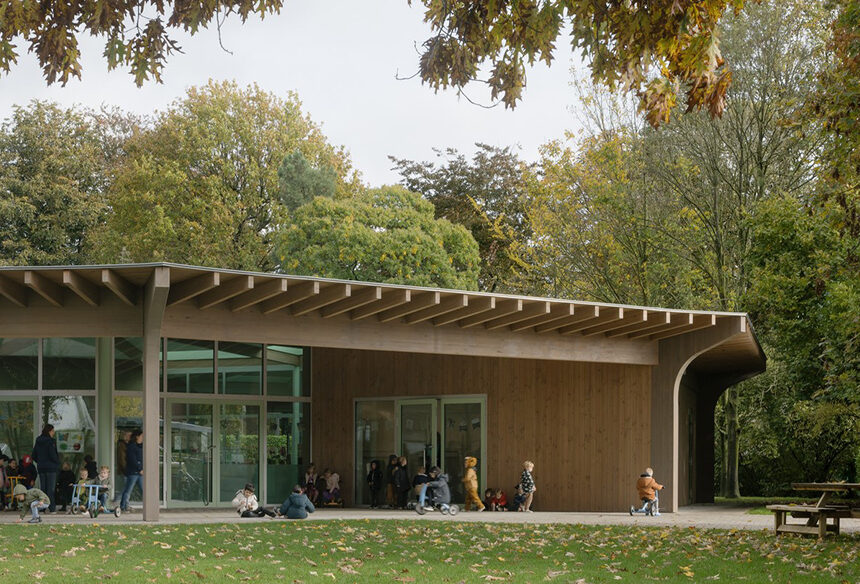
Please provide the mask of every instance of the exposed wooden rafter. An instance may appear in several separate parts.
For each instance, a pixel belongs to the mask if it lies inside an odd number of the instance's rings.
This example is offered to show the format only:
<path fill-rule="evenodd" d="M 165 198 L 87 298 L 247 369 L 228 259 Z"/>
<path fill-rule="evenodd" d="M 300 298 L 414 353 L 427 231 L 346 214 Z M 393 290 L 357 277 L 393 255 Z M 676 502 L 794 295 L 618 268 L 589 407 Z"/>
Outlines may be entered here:
<path fill-rule="evenodd" d="M 635 323 L 639 324 L 647 321 L 647 311 L 638 309 L 625 309 L 620 320 L 612 320 L 583 329 L 580 333 L 584 336 L 589 336 L 613 331 L 627 326 L 631 323 Z"/>
<path fill-rule="evenodd" d="M 573 324 L 568 325 L 560 328 L 559 333 L 563 335 L 571 335 L 595 326 L 620 320 L 624 318 L 624 308 L 620 307 L 606 307 L 600 309 L 596 317 Z"/>
<path fill-rule="evenodd" d="M 575 308 L 573 304 L 565 303 L 567 304 L 552 304 L 549 314 L 541 315 L 526 319 L 522 321 L 515 323 L 510 326 L 511 331 L 516 332 L 532 328 L 538 325 L 548 324 L 572 317 L 575 312 Z"/>
<path fill-rule="evenodd" d="M 415 324 L 467 307 L 469 302 L 468 296 L 464 294 L 458 294 L 447 297 L 438 304 L 410 314 L 406 316 L 405 321 L 408 324 Z"/>
<path fill-rule="evenodd" d="M 378 314 L 377 318 L 381 322 L 388 322 L 401 318 L 418 311 L 440 303 L 440 292 L 426 292 L 419 294 L 415 294 L 410 302 L 387 310 Z"/>
<path fill-rule="evenodd" d="M 628 334 L 628 338 L 635 339 L 649 337 L 650 335 L 666 331 L 670 331 L 691 326 L 693 323 L 693 313 L 671 313 L 669 322 Z"/>
<path fill-rule="evenodd" d="M 308 281 L 290 287 L 287 292 L 271 298 L 262 303 L 261 309 L 264 314 L 270 314 L 290 306 L 305 299 L 320 293 L 320 283 L 317 281 Z"/>
<path fill-rule="evenodd" d="M 440 326 L 452 323 L 467 317 L 494 310 L 496 306 L 496 301 L 495 297 L 480 296 L 478 297 L 469 297 L 467 305 L 461 308 L 436 317 L 432 321 L 434 326 Z"/>
<path fill-rule="evenodd" d="M 200 309 L 207 309 L 222 303 L 241 294 L 253 289 L 255 285 L 254 276 L 240 276 L 224 282 L 218 286 L 198 296 L 197 302 Z"/>
<path fill-rule="evenodd" d="M 4 277 L 0 277 L 0 295 L 2 295 L 18 306 L 23 308 L 27 306 L 27 289 L 19 284 Z"/>
<path fill-rule="evenodd" d="M 230 305 L 230 310 L 235 312 L 249 308 L 288 291 L 288 283 L 286 279 L 282 278 L 278 278 L 259 285 L 255 285 L 253 289 L 243 293 L 231 300 Z"/>
<path fill-rule="evenodd" d="M 291 309 L 292 316 L 301 316 L 312 312 L 326 306 L 347 298 L 351 297 L 351 285 L 338 283 L 330 285 L 316 294 L 293 305 Z"/>
<path fill-rule="evenodd" d="M 98 306 L 100 299 L 100 287 L 86 279 L 78 273 L 70 270 L 64 270 L 62 278 L 63 285 L 70 289 L 87 303 L 93 306 Z"/>
<path fill-rule="evenodd" d="M 573 315 L 557 319 L 541 324 L 535 326 L 534 329 L 536 333 L 544 333 L 554 331 L 570 325 L 585 321 L 590 321 L 598 317 L 600 313 L 600 306 L 592 305 L 587 306 L 576 306 Z"/>
<path fill-rule="evenodd" d="M 605 333 L 608 338 L 614 338 L 638 332 L 648 331 L 671 323 L 672 314 L 668 312 L 659 312 L 648 310 L 645 319 L 646 320 L 632 323 Z"/>
<path fill-rule="evenodd" d="M 547 316 L 550 312 L 550 302 L 534 302 L 536 303 L 527 304 L 523 306 L 522 310 L 487 321 L 484 325 L 487 330 L 493 330 L 505 327 L 531 318 L 537 316 Z"/>
<path fill-rule="evenodd" d="M 459 321 L 460 328 L 467 328 L 480 325 L 495 318 L 497 318 L 518 312 L 522 310 L 523 302 L 521 299 L 505 299 L 501 300 L 497 300 L 495 310 L 480 313 L 463 319 Z"/>
<path fill-rule="evenodd" d="M 209 272 L 204 274 L 175 284 L 171 284 L 167 302 L 168 307 L 187 301 L 220 285 L 220 273 L 216 272 Z"/>
<path fill-rule="evenodd" d="M 716 316 L 712 314 L 704 314 L 702 315 L 694 315 L 692 324 L 688 326 L 677 329 L 669 330 L 653 334 L 649 336 L 649 340 L 658 340 L 681 334 L 685 334 L 697 330 L 714 326 L 716 325 Z"/>
<path fill-rule="evenodd" d="M 63 307 L 63 292 L 61 287 L 38 272 L 32 271 L 25 271 L 24 276 L 24 284 L 54 306 L 59 307 Z"/>
<path fill-rule="evenodd" d="M 135 306 L 139 295 L 139 289 L 113 270 L 109 269 L 101 269 L 101 283 L 110 290 L 123 302 L 131 306 Z"/>
<path fill-rule="evenodd" d="M 378 301 L 382 299 L 382 287 L 375 286 L 355 292 L 348 298 L 343 299 L 322 309 L 320 313 L 323 318 L 330 318 L 344 313 L 359 307 Z"/>
<path fill-rule="evenodd" d="M 411 301 L 411 291 L 407 289 L 394 289 L 385 291 L 381 300 L 377 302 L 373 302 L 361 307 L 352 310 L 349 317 L 353 320 L 360 320 L 380 313 L 392 308 L 403 305 Z"/>

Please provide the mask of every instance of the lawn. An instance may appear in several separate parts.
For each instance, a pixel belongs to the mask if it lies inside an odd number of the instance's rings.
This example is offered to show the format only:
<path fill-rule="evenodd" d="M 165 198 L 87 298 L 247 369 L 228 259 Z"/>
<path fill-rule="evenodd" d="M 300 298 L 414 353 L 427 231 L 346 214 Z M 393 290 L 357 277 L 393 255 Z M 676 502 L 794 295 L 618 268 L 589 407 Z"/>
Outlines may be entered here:
<path fill-rule="evenodd" d="M 490 524 L 451 521 L 319 521 L 251 520 L 238 524 L 148 526 L 74 525 L 0 525 L 0 543 L 5 554 L 0 559 L 0 574 L 8 581 L 68 582 L 113 580 L 119 582 L 283 581 L 288 582 L 541 582 L 550 581 L 579 583 L 660 581 L 665 582 L 737 581 L 760 582 L 860 582 L 860 536 L 848 535 L 824 542 L 793 537 L 775 538 L 767 532 L 730 531 L 643 527 L 603 527 L 570 525 Z"/>

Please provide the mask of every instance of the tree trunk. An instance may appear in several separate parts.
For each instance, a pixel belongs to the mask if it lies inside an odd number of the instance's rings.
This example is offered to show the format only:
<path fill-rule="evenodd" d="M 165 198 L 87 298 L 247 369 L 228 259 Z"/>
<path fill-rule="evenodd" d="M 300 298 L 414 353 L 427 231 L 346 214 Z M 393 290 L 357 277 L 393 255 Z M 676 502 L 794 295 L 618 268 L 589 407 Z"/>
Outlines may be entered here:
<path fill-rule="evenodd" d="M 724 404 L 723 410 L 724 414 L 724 426 L 722 434 L 723 448 L 723 455 L 720 485 L 720 493 L 722 497 L 731 498 L 739 498 L 739 472 L 738 421 L 736 405 L 737 393 L 736 388 L 729 388 L 722 397 Z"/>

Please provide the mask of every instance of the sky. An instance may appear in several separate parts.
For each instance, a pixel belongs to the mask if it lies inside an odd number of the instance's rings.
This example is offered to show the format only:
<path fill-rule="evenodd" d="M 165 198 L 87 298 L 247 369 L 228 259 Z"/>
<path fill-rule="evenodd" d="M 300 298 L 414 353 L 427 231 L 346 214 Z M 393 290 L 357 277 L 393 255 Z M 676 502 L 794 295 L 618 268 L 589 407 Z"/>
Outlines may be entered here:
<path fill-rule="evenodd" d="M 104 40 L 81 36 L 83 79 L 70 81 L 66 86 L 47 86 L 35 57 L 20 43 L 18 64 L 0 78 L 0 119 L 8 118 L 14 105 L 23 105 L 33 99 L 52 100 L 66 106 L 77 104 L 97 108 L 104 103 L 142 114 L 152 113 L 181 97 L 189 86 L 205 84 L 209 79 L 237 81 L 242 86 L 256 83 L 263 89 L 282 96 L 295 90 L 312 120 L 320 125 L 332 144 L 345 146 L 364 181 L 373 186 L 395 183 L 401 178 L 392 170 L 388 155 L 415 160 L 435 160 L 433 149 L 452 147 L 469 155 L 477 142 L 500 146 L 519 146 L 522 158 L 535 161 L 541 144 L 578 129 L 577 120 L 570 110 L 575 95 L 569 86 L 571 65 L 582 66 L 562 38 L 551 68 L 541 63 L 530 69 L 523 102 L 513 111 L 500 106 L 490 109 L 479 108 L 450 90 L 436 93 L 418 79 L 398 80 L 416 73 L 419 57 L 417 49 L 431 33 L 423 20 L 423 5 L 417 0 L 410 7 L 406 0 L 285 0 L 281 14 L 264 19 L 251 18 L 243 25 L 235 15 L 222 27 L 222 42 L 232 55 L 221 50 L 214 27 L 189 37 L 173 32 L 185 52 L 168 58 L 161 85 L 151 82 L 137 89 L 129 72 L 119 69 L 109 72 L 102 56 Z M 467 93 L 473 101 L 489 104 L 489 92 L 478 84 Z"/>

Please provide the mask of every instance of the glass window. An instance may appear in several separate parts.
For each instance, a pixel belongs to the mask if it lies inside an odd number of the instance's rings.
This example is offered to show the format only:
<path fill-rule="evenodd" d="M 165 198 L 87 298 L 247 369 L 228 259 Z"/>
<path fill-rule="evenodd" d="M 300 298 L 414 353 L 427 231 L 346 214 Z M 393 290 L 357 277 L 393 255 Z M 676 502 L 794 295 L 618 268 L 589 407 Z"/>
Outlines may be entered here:
<path fill-rule="evenodd" d="M 167 392 L 210 394 L 214 392 L 214 342 L 210 341 L 192 340 L 168 339 L 167 344 L 168 361 L 167 366 Z"/>
<path fill-rule="evenodd" d="M 220 454 L 220 499 L 222 503 L 230 503 L 238 491 L 243 489 L 245 484 L 251 482 L 259 490 L 259 472 L 260 450 L 259 435 L 260 405 L 222 404 L 220 408 Z"/>
<path fill-rule="evenodd" d="M 275 396 L 310 396 L 309 369 L 307 361 L 309 353 L 308 348 L 271 345 L 266 345 L 266 366 L 267 394 Z"/>
<path fill-rule="evenodd" d="M 0 390 L 16 390 L 27 389 L 34 390 L 38 388 L 38 341 L 34 339 L 0 339 Z"/>
<path fill-rule="evenodd" d="M 171 479 L 171 488 L 170 499 L 177 502 L 199 504 L 211 501 L 212 487 L 212 469 L 211 452 L 213 429 L 213 405 L 209 403 L 171 403 L 170 407 L 171 449 L 170 465 Z"/>
<path fill-rule="evenodd" d="M 218 342 L 218 371 L 219 393 L 243 395 L 262 395 L 262 345 L 231 342 Z"/>
<path fill-rule="evenodd" d="M 42 400 L 42 419 L 40 427 L 47 423 L 53 424 L 56 431 L 55 437 L 61 463 L 69 462 L 76 477 L 79 468 L 83 463 L 84 456 L 89 455 L 95 458 L 95 396 L 44 396 Z"/>
<path fill-rule="evenodd" d="M 35 399 L 25 399 L 23 400 L 0 400 L 0 453 L 4 454 L 11 459 L 18 460 L 26 454 L 31 454 L 35 440 L 34 427 Z"/>
<path fill-rule="evenodd" d="M 114 338 L 114 375 L 115 391 L 142 391 L 143 383 L 143 340 L 139 338 Z"/>
<path fill-rule="evenodd" d="M 268 402 L 266 426 L 267 430 L 267 498 L 269 504 L 280 504 L 286 499 L 294 485 L 302 482 L 306 466 L 310 464 L 310 403 L 302 403 Z"/>
<path fill-rule="evenodd" d="M 43 342 L 43 390 L 95 390 L 95 338 L 45 338 Z"/>
<path fill-rule="evenodd" d="M 366 477 L 370 470 L 370 462 L 378 459 L 380 470 L 385 473 L 389 455 L 395 451 L 395 402 L 390 400 L 370 400 L 356 403 L 355 439 L 356 449 L 355 479 L 356 495 L 356 504 L 370 504 L 370 495 L 367 488 Z M 417 471 L 416 467 L 411 469 L 413 473 Z M 386 494 L 382 493 L 383 501 Z"/>

